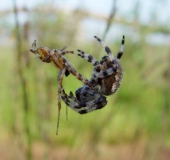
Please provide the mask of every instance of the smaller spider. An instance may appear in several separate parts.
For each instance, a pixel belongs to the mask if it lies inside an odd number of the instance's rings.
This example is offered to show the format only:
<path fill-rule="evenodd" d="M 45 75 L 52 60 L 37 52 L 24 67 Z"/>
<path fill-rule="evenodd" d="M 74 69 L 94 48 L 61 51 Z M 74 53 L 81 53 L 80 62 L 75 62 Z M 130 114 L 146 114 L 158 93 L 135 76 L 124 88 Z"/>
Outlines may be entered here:
<path fill-rule="evenodd" d="M 124 47 L 124 36 L 123 36 L 120 49 L 117 55 L 117 58 L 114 58 L 112 53 L 109 47 L 97 37 L 95 35 L 95 37 L 100 44 L 104 47 L 106 52 L 109 56 L 103 56 L 99 63 L 94 57 L 93 57 L 89 54 L 83 51 L 79 50 L 78 49 L 79 54 L 78 55 L 83 58 L 85 59 L 92 64 L 93 64 L 94 68 L 92 75 L 92 76 L 89 82 L 95 89 L 90 88 L 86 85 L 83 86 L 77 90 L 76 91 L 76 97 L 74 97 L 72 92 L 71 91 L 69 96 L 65 93 L 64 89 L 62 89 L 62 93 L 63 95 L 61 97 L 66 104 L 75 111 L 81 114 L 83 114 L 91 112 L 95 110 L 103 108 L 107 103 L 106 97 L 104 95 L 108 96 L 116 92 L 120 85 L 123 75 L 122 67 L 121 66 L 119 60 L 121 57 L 123 53 Z M 95 91 L 98 90 L 99 92 Z"/>
<path fill-rule="evenodd" d="M 87 82 L 89 81 L 85 78 L 75 70 L 69 62 L 62 56 L 68 53 L 70 53 L 74 54 L 74 52 L 72 51 L 65 51 L 63 50 L 67 47 L 64 47 L 60 50 L 55 49 L 51 50 L 49 48 L 45 47 L 40 47 L 36 48 L 36 42 L 35 40 L 30 49 L 31 52 L 38 56 L 41 60 L 42 61 L 48 63 L 53 62 L 54 64 L 59 70 L 60 71 L 58 75 L 58 114 L 57 129 L 56 134 L 58 134 L 59 121 L 60 115 L 61 103 L 60 99 L 61 100 L 60 94 L 61 96 L 63 85 L 62 87 L 62 82 L 64 77 L 64 73 L 67 77 L 70 73 L 74 76 L 79 80 L 83 82 L 84 84 L 89 85 L 92 89 L 93 87 Z"/>

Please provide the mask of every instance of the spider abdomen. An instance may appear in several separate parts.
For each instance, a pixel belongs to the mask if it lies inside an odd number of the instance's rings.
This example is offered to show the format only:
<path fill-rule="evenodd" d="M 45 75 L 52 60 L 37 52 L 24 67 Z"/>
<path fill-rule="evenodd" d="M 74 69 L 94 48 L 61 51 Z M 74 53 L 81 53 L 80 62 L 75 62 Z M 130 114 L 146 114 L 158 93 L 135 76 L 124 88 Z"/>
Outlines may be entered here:
<path fill-rule="evenodd" d="M 100 92 L 105 95 L 108 96 L 114 94 L 116 92 L 120 85 L 123 77 L 123 73 L 122 68 L 119 62 L 117 61 L 116 60 L 114 65 L 110 60 L 109 62 L 107 61 L 103 63 L 103 68 L 101 69 L 106 70 L 111 67 L 112 64 L 112 67 L 116 68 L 116 69 L 115 73 L 112 74 L 104 78 L 99 78 Z"/>

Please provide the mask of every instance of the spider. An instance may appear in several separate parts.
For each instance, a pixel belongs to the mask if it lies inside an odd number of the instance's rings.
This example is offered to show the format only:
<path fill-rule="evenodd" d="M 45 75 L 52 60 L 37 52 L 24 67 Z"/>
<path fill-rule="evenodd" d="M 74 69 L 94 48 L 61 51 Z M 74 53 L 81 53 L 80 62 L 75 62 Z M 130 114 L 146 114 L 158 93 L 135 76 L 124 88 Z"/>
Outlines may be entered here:
<path fill-rule="evenodd" d="M 116 58 L 114 58 L 112 53 L 109 47 L 102 41 L 98 37 L 94 36 L 99 43 L 105 48 L 105 50 L 108 55 L 107 56 L 103 56 L 99 63 L 94 57 L 93 57 L 89 54 L 83 51 L 79 50 L 78 49 L 79 54 L 77 55 L 85 59 L 89 62 L 94 66 L 94 69 L 91 78 L 89 82 L 93 87 L 99 91 L 94 90 L 88 86 L 86 85 L 83 86 L 77 90 L 76 91 L 76 97 L 74 97 L 72 92 L 71 91 L 69 96 L 65 93 L 64 89 L 62 89 L 62 93 L 63 95 L 61 97 L 64 102 L 71 108 L 75 111 L 81 114 L 83 114 L 91 112 L 95 110 L 103 108 L 107 103 L 106 98 L 104 95 L 108 96 L 111 95 L 116 92 L 116 91 L 119 87 L 122 80 L 123 74 L 122 68 L 120 63 L 119 61 L 123 54 L 125 37 L 123 35 L 122 39 L 121 46 L 118 53 Z"/>
<path fill-rule="evenodd" d="M 59 121 L 60 115 L 61 103 L 60 99 L 61 100 L 60 94 L 61 96 L 63 85 L 62 87 L 62 83 L 64 75 L 64 73 L 67 77 L 70 73 L 74 76 L 79 80 L 83 82 L 84 84 L 89 85 L 90 88 L 94 88 L 89 84 L 89 81 L 76 71 L 67 60 L 62 56 L 68 53 L 74 54 L 74 52 L 72 51 L 64 51 L 66 47 L 64 47 L 60 50 L 55 49 L 51 50 L 49 48 L 45 47 L 36 47 L 36 40 L 35 40 L 30 49 L 30 51 L 39 57 L 41 61 L 48 63 L 53 62 L 55 66 L 59 69 L 58 80 L 58 114 L 57 129 L 56 134 L 58 134 Z"/>

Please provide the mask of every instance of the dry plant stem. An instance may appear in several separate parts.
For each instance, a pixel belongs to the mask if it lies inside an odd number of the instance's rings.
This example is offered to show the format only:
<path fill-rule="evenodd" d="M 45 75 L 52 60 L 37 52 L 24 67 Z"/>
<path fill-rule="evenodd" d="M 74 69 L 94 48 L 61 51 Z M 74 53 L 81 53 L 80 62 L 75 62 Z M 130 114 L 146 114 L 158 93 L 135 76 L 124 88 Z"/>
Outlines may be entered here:
<path fill-rule="evenodd" d="M 66 119 L 68 122 L 68 106 L 66 104 Z"/>
<path fill-rule="evenodd" d="M 21 38 L 19 28 L 18 13 L 17 9 L 16 2 L 17 1 L 13 0 L 14 9 L 15 21 L 17 37 L 16 43 L 17 41 L 17 69 L 20 81 L 21 81 L 22 95 L 24 111 L 24 123 L 25 131 L 27 142 L 27 147 L 26 154 L 27 160 L 31 160 L 32 158 L 32 152 L 31 150 L 32 146 L 30 130 L 29 126 L 28 111 L 28 97 L 26 89 L 26 80 L 24 76 L 25 67 L 24 69 L 22 66 L 21 60 L 22 54 L 22 49 Z"/>
<path fill-rule="evenodd" d="M 113 0 L 113 6 L 110 14 L 108 19 L 107 20 L 107 25 L 102 38 L 104 40 L 108 31 L 109 31 L 110 27 L 116 12 L 116 0 Z"/>
<path fill-rule="evenodd" d="M 164 26 L 163 22 L 162 24 L 157 23 L 156 25 L 148 24 L 147 25 L 142 23 L 140 23 L 140 28 L 144 29 L 143 30 L 147 29 L 148 32 L 160 32 L 164 34 L 169 34 L 169 28 Z M 106 16 L 99 13 L 100 14 L 97 14 L 93 12 L 91 12 L 76 8 L 75 12 L 79 15 L 80 15 L 82 19 L 85 18 L 91 17 L 95 19 L 103 21 L 107 21 L 109 19 Z M 115 17 L 114 22 L 121 24 L 128 25 L 126 26 L 134 27 L 134 22 L 128 21 L 127 19 L 118 17 Z M 57 14 L 60 12 L 62 11 L 59 9 L 55 10 L 57 9 L 54 7 L 53 8 L 46 6 L 46 10 L 42 13 L 52 13 L 50 12 Z M 5 9 L 7 10 L 0 11 L 0 16 L 2 17 L 4 16 L 9 15 L 14 11 L 10 9 Z M 24 7 L 18 7 L 18 12 L 27 12 L 27 9 Z M 33 9 L 29 9 L 30 12 L 36 12 L 37 10 L 41 10 L 41 8 L 39 7 Z M 62 10 L 63 14 L 67 14 L 69 13 Z M 111 19 L 111 22 L 113 22 L 113 19 Z M 70 40 L 69 42 L 71 43 Z"/>

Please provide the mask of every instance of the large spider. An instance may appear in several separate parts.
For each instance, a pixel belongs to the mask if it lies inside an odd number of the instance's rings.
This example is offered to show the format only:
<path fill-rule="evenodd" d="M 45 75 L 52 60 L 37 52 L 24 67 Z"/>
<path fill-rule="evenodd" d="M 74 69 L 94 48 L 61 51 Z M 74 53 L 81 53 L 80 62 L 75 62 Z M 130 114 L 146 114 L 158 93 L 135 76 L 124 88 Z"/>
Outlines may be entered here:
<path fill-rule="evenodd" d="M 66 47 L 64 47 L 60 50 L 55 49 L 51 50 L 49 48 L 45 47 L 40 47 L 36 48 L 36 42 L 35 40 L 30 49 L 30 51 L 38 56 L 41 60 L 42 61 L 48 63 L 53 62 L 54 64 L 59 70 L 60 71 L 58 75 L 58 117 L 57 126 L 57 130 L 56 134 L 58 134 L 59 121 L 60 115 L 61 103 L 61 99 L 62 87 L 63 89 L 62 83 L 64 75 L 64 73 L 67 77 L 70 73 L 73 75 L 79 80 L 83 82 L 85 84 L 89 86 L 91 87 L 89 88 L 94 88 L 88 83 L 89 81 L 76 71 L 68 61 L 62 56 L 65 54 L 70 53 L 74 54 L 74 52 L 72 51 L 64 51 Z"/>
<path fill-rule="evenodd" d="M 64 89 L 62 89 L 62 93 L 63 95 L 61 97 L 66 104 L 71 108 L 77 112 L 81 114 L 83 114 L 99 109 L 103 108 L 107 103 L 105 95 L 107 96 L 112 94 L 116 92 L 116 91 L 119 87 L 122 80 L 123 74 L 122 68 L 120 63 L 119 60 L 123 54 L 125 37 L 123 36 L 120 48 L 116 58 L 115 59 L 109 47 L 102 41 L 98 37 L 94 36 L 100 44 L 104 47 L 106 52 L 109 55 L 102 57 L 102 58 L 99 63 L 94 57 L 93 57 L 89 54 L 83 51 L 79 50 L 78 49 L 79 54 L 77 54 L 81 57 L 85 59 L 92 64 L 93 64 L 94 68 L 92 75 L 92 76 L 89 82 L 95 89 L 90 88 L 86 85 L 85 85 L 77 90 L 76 91 L 76 97 L 74 97 L 72 92 L 71 91 L 69 96 L 65 93 Z"/>

